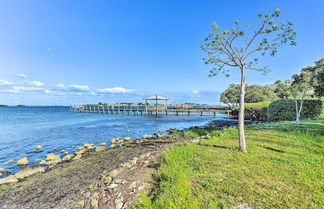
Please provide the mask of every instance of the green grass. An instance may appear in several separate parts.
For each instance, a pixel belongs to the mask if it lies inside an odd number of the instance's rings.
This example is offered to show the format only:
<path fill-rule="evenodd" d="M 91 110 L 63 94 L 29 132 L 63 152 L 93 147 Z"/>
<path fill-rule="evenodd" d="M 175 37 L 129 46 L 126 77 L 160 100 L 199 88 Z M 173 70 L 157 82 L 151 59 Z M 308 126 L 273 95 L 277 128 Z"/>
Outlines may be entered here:
<path fill-rule="evenodd" d="M 289 122 L 283 122 L 248 126 L 246 132 L 248 153 L 237 152 L 237 129 L 229 128 L 217 137 L 202 141 L 198 144 L 184 143 L 170 148 L 164 152 L 158 163 L 158 169 L 156 178 L 157 184 L 151 195 L 147 196 L 143 194 L 137 205 L 138 208 L 168 209 L 219 208 L 232 208 L 236 206 L 248 206 L 254 208 L 321 208 L 324 203 L 324 195 L 323 191 L 324 185 L 323 143 L 324 139 L 324 120 L 310 121 L 302 121 L 300 125 Z"/>
<path fill-rule="evenodd" d="M 252 107 L 267 107 L 273 102 L 269 101 L 268 102 L 264 102 L 254 103 L 245 103 L 245 107 L 247 108 Z"/>

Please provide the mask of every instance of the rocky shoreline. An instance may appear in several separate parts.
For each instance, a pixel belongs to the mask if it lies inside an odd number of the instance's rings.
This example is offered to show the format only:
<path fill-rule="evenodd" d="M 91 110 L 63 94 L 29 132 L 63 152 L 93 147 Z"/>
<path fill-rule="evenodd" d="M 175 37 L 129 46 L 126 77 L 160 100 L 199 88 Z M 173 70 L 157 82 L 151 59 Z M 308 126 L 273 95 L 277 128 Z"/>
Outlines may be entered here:
<path fill-rule="evenodd" d="M 128 139 L 120 139 L 114 140 L 109 149 L 104 148 L 106 144 L 97 147 L 91 144 L 86 144 L 78 148 L 78 151 L 68 159 L 61 159 L 57 156 L 53 154 L 49 154 L 45 162 L 46 167 L 27 167 L 23 170 L 2 180 L 3 184 L 0 184 L 0 208 L 90 208 L 116 208 L 121 209 L 132 208 L 133 200 L 139 197 L 142 191 L 148 192 L 153 184 L 152 174 L 154 173 L 153 165 L 155 160 L 164 149 L 177 143 L 183 141 L 189 141 L 193 143 L 197 143 L 202 139 L 207 139 L 212 136 L 204 136 L 193 139 L 184 138 L 181 134 L 171 134 L 177 130 L 171 127 L 168 131 L 171 135 L 162 135 L 157 133 L 153 135 L 145 135 L 140 139 L 134 140 Z M 216 120 L 199 128 L 209 128 L 218 129 L 237 124 L 234 120 Z M 118 143 L 117 147 L 114 143 Z"/>
<path fill-rule="evenodd" d="M 171 135 L 166 135 L 136 143 L 127 143 L 120 147 L 111 149 L 103 150 L 99 152 L 85 152 L 80 159 L 58 164 L 51 168 L 32 173 L 28 178 L 22 175 L 13 183 L 0 185 L 0 208 L 84 208 L 131 208 L 132 200 L 140 195 L 140 191 L 148 190 L 154 169 L 150 167 L 156 158 L 163 149 L 180 141 L 189 140 L 182 137 Z M 32 170 L 36 168 L 25 168 L 28 170 Z"/>

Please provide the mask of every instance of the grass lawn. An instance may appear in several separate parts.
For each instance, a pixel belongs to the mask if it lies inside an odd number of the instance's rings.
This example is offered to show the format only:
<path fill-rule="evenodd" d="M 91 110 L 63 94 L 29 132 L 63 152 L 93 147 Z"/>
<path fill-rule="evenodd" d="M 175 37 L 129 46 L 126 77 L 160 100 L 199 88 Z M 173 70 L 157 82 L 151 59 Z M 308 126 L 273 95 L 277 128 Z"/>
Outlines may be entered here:
<path fill-rule="evenodd" d="M 220 136 L 202 141 L 198 144 L 182 143 L 165 151 L 157 164 L 158 170 L 156 178 L 157 185 L 150 196 L 143 194 L 137 206 L 139 208 L 157 208 L 161 209 L 178 208 L 188 209 L 196 208 L 321 208 L 324 204 L 324 151 L 323 147 L 324 137 L 324 120 L 311 120 L 302 122 L 299 126 L 289 122 L 251 125 L 246 127 L 246 136 L 248 148 L 248 153 L 241 153 L 237 151 L 238 142 L 236 128 L 230 128 L 222 132 Z"/>

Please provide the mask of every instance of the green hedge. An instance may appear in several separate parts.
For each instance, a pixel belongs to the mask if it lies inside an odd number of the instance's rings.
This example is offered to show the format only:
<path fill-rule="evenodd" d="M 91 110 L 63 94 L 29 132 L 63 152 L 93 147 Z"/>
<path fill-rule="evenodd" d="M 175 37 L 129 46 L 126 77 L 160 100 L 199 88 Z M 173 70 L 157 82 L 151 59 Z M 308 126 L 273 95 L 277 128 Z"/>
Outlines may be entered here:
<path fill-rule="evenodd" d="M 267 107 L 245 107 L 245 120 L 260 121 L 266 121 L 267 119 Z M 238 118 L 239 108 L 234 108 L 231 113 L 234 117 L 234 118 Z"/>
<path fill-rule="evenodd" d="M 267 116 L 268 114 L 268 120 L 271 121 L 295 120 L 296 118 L 296 114 L 295 103 L 293 99 L 284 99 L 282 100 L 277 100 L 271 103 L 268 107 Z M 301 113 L 301 118 L 310 118 L 312 119 L 317 118 L 321 115 L 322 109 L 322 104 L 323 104 L 321 100 L 304 100 L 303 107 Z M 300 103 L 300 100 L 297 101 Z"/>

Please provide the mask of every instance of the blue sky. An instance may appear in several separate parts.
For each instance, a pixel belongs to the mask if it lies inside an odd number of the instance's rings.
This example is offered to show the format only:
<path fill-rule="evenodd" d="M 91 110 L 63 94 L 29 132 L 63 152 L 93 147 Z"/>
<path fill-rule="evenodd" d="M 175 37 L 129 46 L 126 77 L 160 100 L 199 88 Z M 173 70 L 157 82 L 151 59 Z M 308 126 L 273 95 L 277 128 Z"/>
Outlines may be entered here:
<path fill-rule="evenodd" d="M 258 24 L 256 14 L 270 12 L 278 7 L 282 11 L 281 20 L 292 20 L 296 25 L 298 46 L 285 46 L 275 57 L 265 57 L 260 60 L 260 65 L 269 67 L 272 71 L 266 75 L 252 71 L 247 73 L 247 84 L 269 84 L 279 79 L 286 79 L 298 72 L 303 66 L 312 65 L 314 61 L 323 57 L 324 38 L 324 2 L 320 0 L 297 1 L 287 0 L 265 1 L 234 0 L 230 1 L 214 1 L 199 0 L 194 1 L 162 0 L 158 1 L 106 0 L 57 0 L 53 1 L 47 0 L 0 0 L 0 104 L 66 104 L 82 102 L 116 102 L 129 101 L 140 102 L 143 97 L 156 93 L 169 96 L 173 103 L 187 102 L 218 103 L 218 95 L 231 83 L 240 83 L 239 75 L 235 69 L 228 79 L 221 75 L 212 78 L 208 78 L 208 71 L 213 67 L 203 64 L 204 52 L 199 48 L 204 39 L 211 31 L 211 24 L 214 20 L 223 28 L 233 27 L 233 22 L 238 19 L 245 23 Z"/>

